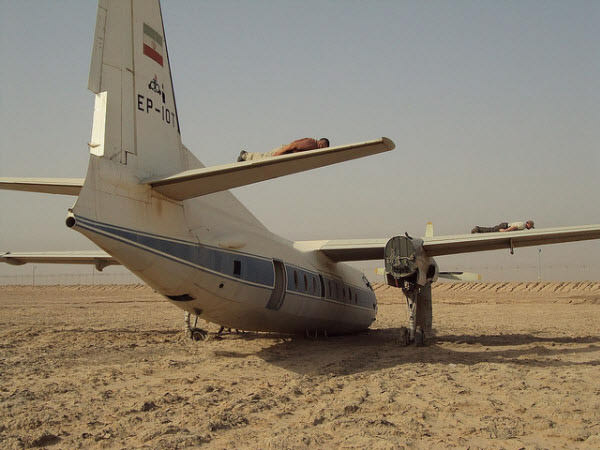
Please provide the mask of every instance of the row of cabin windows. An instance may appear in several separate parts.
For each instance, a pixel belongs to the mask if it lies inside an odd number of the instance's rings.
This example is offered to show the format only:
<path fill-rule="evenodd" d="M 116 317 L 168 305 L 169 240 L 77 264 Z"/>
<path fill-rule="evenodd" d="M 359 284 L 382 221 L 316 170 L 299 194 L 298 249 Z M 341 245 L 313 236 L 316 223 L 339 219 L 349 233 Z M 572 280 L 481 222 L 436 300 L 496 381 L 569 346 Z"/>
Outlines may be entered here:
<path fill-rule="evenodd" d="M 338 282 L 330 280 L 328 280 L 328 286 L 329 298 L 346 302 L 353 302 L 354 304 L 358 304 L 358 295 L 357 291 Z M 317 278 L 313 275 L 310 276 L 310 282 L 306 273 L 302 274 L 303 290 L 317 296 L 318 289 L 317 286 Z M 233 276 L 241 276 L 241 267 L 242 265 L 240 260 L 234 260 L 233 265 Z M 294 286 L 296 290 L 300 289 L 300 281 L 298 273 L 295 269 L 293 272 Z"/>
<path fill-rule="evenodd" d="M 303 274 L 302 277 L 303 284 L 302 285 L 302 289 L 306 292 L 310 292 L 314 295 L 317 295 L 318 290 L 317 289 L 317 282 L 316 277 L 311 275 L 310 282 L 307 274 Z M 294 284 L 294 288 L 299 291 L 300 288 L 300 282 L 298 273 L 295 269 L 293 272 Z"/>
<path fill-rule="evenodd" d="M 328 280 L 328 289 L 329 293 L 328 297 L 332 299 L 358 304 L 358 294 L 355 288 L 354 291 L 351 287 L 347 287 L 342 284 L 332 280 Z"/>
<path fill-rule="evenodd" d="M 327 280 L 328 293 L 327 297 L 332 299 L 351 303 L 358 304 L 358 294 L 357 290 L 350 287 L 347 287 L 341 283 L 331 280 Z M 305 272 L 300 278 L 298 271 L 294 270 L 293 273 L 294 287 L 297 291 L 301 289 L 305 292 L 311 293 L 314 295 L 318 295 L 317 277 L 310 275 L 310 280 Z M 325 296 L 324 289 L 321 296 Z"/>

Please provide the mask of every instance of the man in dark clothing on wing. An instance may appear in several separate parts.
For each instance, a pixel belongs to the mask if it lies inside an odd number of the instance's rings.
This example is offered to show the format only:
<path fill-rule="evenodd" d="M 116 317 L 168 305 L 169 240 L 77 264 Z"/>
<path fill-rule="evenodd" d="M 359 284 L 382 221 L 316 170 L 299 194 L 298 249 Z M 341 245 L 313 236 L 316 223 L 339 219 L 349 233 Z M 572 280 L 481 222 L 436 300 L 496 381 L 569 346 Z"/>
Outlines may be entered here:
<path fill-rule="evenodd" d="M 504 222 L 492 227 L 487 227 L 475 226 L 471 231 L 471 233 L 476 233 L 499 232 L 504 232 L 517 231 L 527 229 L 534 229 L 534 224 L 533 220 L 528 220 L 525 222 L 511 222 L 513 223 Z"/>

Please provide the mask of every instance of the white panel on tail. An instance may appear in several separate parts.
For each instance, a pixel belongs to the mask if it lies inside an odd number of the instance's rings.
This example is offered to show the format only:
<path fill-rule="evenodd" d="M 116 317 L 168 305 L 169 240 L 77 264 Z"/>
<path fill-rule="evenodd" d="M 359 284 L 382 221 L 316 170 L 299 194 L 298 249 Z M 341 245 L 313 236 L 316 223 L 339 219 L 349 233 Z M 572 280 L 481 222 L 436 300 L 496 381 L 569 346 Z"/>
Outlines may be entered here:
<path fill-rule="evenodd" d="M 107 93 L 105 91 L 95 95 L 95 101 L 91 140 L 88 145 L 90 149 L 90 153 L 100 157 L 104 155 L 105 128 L 106 116 Z"/>

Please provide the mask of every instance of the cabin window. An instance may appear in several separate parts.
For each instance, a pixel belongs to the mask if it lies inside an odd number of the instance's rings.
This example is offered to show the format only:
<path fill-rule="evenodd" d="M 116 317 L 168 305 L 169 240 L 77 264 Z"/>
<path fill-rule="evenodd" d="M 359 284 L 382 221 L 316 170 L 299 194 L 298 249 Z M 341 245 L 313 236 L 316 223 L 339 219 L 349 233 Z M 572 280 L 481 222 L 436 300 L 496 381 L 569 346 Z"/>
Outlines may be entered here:
<path fill-rule="evenodd" d="M 306 274 L 305 273 L 303 277 L 304 281 L 304 289 L 307 293 L 308 291 L 308 282 Z"/>
<path fill-rule="evenodd" d="M 241 276 L 241 261 L 237 260 L 234 260 L 233 273 L 234 276 Z"/>
<path fill-rule="evenodd" d="M 354 299 L 356 305 L 357 303 L 357 294 L 355 291 L 354 295 Z"/>
<path fill-rule="evenodd" d="M 294 285 L 297 290 L 298 288 L 298 275 L 296 270 L 294 270 Z"/>
<path fill-rule="evenodd" d="M 312 280 L 312 290 L 313 294 L 316 294 L 317 288 L 316 278 L 313 275 Z"/>
<path fill-rule="evenodd" d="M 332 298 L 333 298 L 333 296 L 332 285 L 331 280 L 328 280 L 329 293 L 329 297 Z"/>
<path fill-rule="evenodd" d="M 326 294 L 325 289 L 326 289 L 324 279 L 320 273 L 319 275 L 318 274 L 319 278 L 320 293 L 321 297 L 325 298 Z"/>

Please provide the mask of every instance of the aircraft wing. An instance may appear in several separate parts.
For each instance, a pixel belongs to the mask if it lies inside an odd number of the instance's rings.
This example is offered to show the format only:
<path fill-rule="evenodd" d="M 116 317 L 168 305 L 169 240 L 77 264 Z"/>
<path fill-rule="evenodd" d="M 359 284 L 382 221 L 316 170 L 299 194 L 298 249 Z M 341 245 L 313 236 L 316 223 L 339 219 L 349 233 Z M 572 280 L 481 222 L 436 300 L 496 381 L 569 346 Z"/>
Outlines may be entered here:
<path fill-rule="evenodd" d="M 254 161 L 247 161 L 218 166 L 189 170 L 164 178 L 144 180 L 145 184 L 151 185 L 153 189 L 170 198 L 177 200 L 183 200 L 275 178 L 379 153 L 394 149 L 395 145 L 390 139 L 383 137 L 376 140 L 342 146 L 295 153 Z"/>
<path fill-rule="evenodd" d="M 426 255 L 431 257 L 461 253 L 466 253 L 501 249 L 505 248 L 509 249 L 513 248 L 542 245 L 593 239 L 600 239 L 600 225 L 586 225 L 579 226 L 505 232 L 460 235 L 430 236 L 423 238 L 423 249 Z M 299 241 L 294 243 L 295 247 L 303 251 L 316 251 L 323 254 L 335 262 L 383 259 L 385 246 L 389 239 L 350 239 L 343 240 Z"/>
<path fill-rule="evenodd" d="M 99 250 L 94 250 L 90 251 L 74 251 L 52 252 L 12 252 L 0 253 L 0 262 L 4 262 L 13 265 L 22 265 L 28 263 L 44 263 L 67 264 L 86 264 L 95 265 L 98 270 L 102 270 L 105 267 L 111 265 L 120 265 L 119 262 L 106 252 Z"/>
<path fill-rule="evenodd" d="M 46 193 L 53 194 L 72 195 L 76 196 L 79 195 L 80 190 L 83 185 L 84 178 L 0 178 L 0 189 Z"/>
<path fill-rule="evenodd" d="M 600 225 L 585 225 L 580 226 L 552 228 L 533 230 L 527 230 L 508 232 L 502 232 L 447 236 L 432 236 L 424 239 L 423 247 L 427 256 L 436 256 L 494 250 L 508 248 L 506 249 L 577 241 L 595 239 L 600 239 Z"/>

